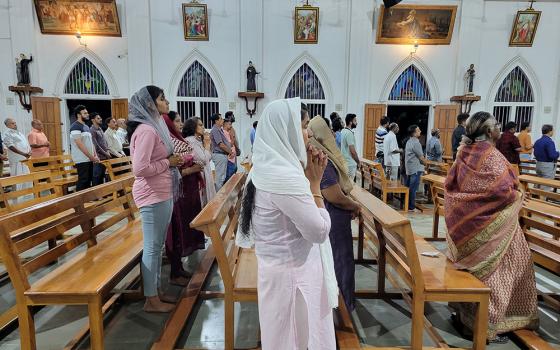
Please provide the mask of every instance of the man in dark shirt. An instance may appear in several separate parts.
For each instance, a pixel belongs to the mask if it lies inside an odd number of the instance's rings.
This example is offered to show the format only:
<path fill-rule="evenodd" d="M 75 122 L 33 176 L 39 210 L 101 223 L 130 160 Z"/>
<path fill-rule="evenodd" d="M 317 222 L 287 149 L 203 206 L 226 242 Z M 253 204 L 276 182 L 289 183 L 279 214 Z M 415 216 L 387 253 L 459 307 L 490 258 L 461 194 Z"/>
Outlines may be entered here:
<path fill-rule="evenodd" d="M 556 163 L 560 155 L 560 154 L 556 149 L 555 144 L 551 137 L 553 136 L 553 126 L 549 124 L 545 124 L 542 128 L 542 137 L 538 140 L 536 142 L 534 146 L 534 155 L 536 159 L 536 171 L 538 176 L 545 178 L 554 179 L 556 172 Z"/>
<path fill-rule="evenodd" d="M 457 116 L 457 121 L 458 125 L 454 130 L 452 136 L 452 147 L 453 159 L 457 158 L 456 157 L 458 148 L 462 139 L 462 136 L 465 135 L 466 131 L 465 127 L 466 123 L 466 121 L 469 117 L 469 113 L 462 113 Z"/>
<path fill-rule="evenodd" d="M 101 127 L 102 123 L 103 123 L 102 118 L 98 113 L 93 113 L 89 116 L 92 123 L 90 130 L 94 147 L 100 161 L 106 160 L 111 158 L 109 151 L 107 142 L 104 136 L 104 133 Z M 93 165 L 93 186 L 99 185 L 103 183 L 104 181 L 106 169 L 104 164 L 100 162 Z"/>
<path fill-rule="evenodd" d="M 506 124 L 506 128 L 503 132 L 500 138 L 496 143 L 496 147 L 504 156 L 511 164 L 520 164 L 520 159 L 519 152 L 522 150 L 521 145 L 518 139 L 514 134 L 517 126 L 516 122 L 509 122 Z"/>
<path fill-rule="evenodd" d="M 224 120 L 218 112 L 210 117 L 213 123 L 213 127 L 210 133 L 210 137 L 212 153 L 212 157 L 215 167 L 215 183 L 216 191 L 219 191 L 224 184 L 226 176 L 227 170 L 228 157 L 232 156 L 231 143 L 226 138 L 222 128 Z"/>

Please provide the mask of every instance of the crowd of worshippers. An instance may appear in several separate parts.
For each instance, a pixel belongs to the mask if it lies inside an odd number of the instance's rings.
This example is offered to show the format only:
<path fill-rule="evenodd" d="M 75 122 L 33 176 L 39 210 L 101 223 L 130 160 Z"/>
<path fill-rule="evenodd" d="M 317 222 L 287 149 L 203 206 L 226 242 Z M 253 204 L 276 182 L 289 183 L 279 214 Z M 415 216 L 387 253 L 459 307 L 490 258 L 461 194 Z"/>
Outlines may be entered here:
<path fill-rule="evenodd" d="M 336 349 L 332 308 L 338 307 L 338 294 L 350 313 L 355 309 L 355 270 L 353 250 L 352 220 L 360 214 L 360 206 L 350 195 L 359 162 L 354 133 L 358 116 L 349 113 L 343 121 L 335 112 L 328 118 L 317 116 L 310 118 L 306 105 L 298 98 L 271 101 L 251 130 L 252 164 L 243 193 L 236 243 L 242 247 L 254 247 L 257 260 L 259 316 L 262 349 L 275 349 L 281 343 L 287 348 Z M 139 210 L 143 229 L 142 277 L 145 312 L 171 312 L 176 301 L 162 290 L 161 278 L 163 250 L 170 261 L 170 283 L 185 286 L 192 275 L 184 267 L 184 258 L 205 247 L 204 234 L 189 225 L 235 171 L 239 150 L 232 112 L 211 115 L 212 129 L 207 134 L 201 118 L 193 117 L 184 120 L 179 113 L 171 111 L 163 90 L 151 84 L 139 90 L 130 98 L 128 121 L 105 120 L 109 130 L 102 132 L 103 119 L 80 105 L 75 110 L 76 121 L 71 128 L 71 153 L 79 173 L 80 189 L 86 188 L 99 172 L 95 167 L 101 159 L 123 156 L 129 145 L 134 180 L 132 195 Z M 538 327 L 537 294 L 530 250 L 517 220 L 523 199 L 516 176 L 508 160 L 495 146 L 508 142 L 517 151 L 534 152 L 537 162 L 557 161 L 558 155 L 551 139 L 552 127 L 543 127 L 543 138 L 533 145 L 520 134 L 519 148 L 513 139 L 502 135 L 499 122 L 489 113 L 479 112 L 470 117 L 461 114 L 454 138 L 460 139 L 453 151 L 456 159 L 446 179 L 445 213 L 450 259 L 485 283 L 491 290 L 487 338 L 494 343 L 508 341 L 502 335 L 517 329 Z M 400 149 L 396 137 L 398 126 L 384 118 L 376 136 L 376 156 L 384 164 L 390 178 L 398 178 L 402 154 L 409 185 L 416 186 L 426 158 L 439 160 L 444 151 L 438 141 L 438 130 L 433 130 L 426 157 L 418 139 L 422 130 L 411 125 L 404 150 Z M 48 155 L 48 142 L 38 121 L 28 139 L 19 133 L 14 120 L 6 120 L 9 131 L 3 135 L 7 150 L 24 158 Z M 454 311 L 452 321 L 472 331 L 477 306 L 463 303 L 450 305 Z M 513 134 L 514 126 L 506 131 Z"/>

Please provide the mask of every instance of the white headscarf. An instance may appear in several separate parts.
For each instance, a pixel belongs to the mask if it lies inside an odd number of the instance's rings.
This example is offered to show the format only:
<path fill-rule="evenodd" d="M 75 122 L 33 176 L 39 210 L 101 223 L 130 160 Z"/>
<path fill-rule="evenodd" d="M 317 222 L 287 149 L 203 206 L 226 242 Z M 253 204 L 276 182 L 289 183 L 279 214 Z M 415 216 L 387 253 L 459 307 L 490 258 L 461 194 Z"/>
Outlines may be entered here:
<path fill-rule="evenodd" d="M 270 103 L 264 110 L 256 133 L 252 157 L 253 165 L 246 182 L 252 181 L 257 189 L 276 194 L 291 195 L 311 195 L 310 184 L 304 172 L 307 162 L 307 153 L 301 125 L 301 102 L 299 98 L 277 100 Z M 333 257 L 329 237 L 320 246 L 325 283 L 330 307 L 334 308 L 338 306 L 338 287 L 335 274 Z M 254 232 L 251 227 L 248 238 L 238 229 L 235 242 L 239 247 L 249 248 L 254 246 Z"/>

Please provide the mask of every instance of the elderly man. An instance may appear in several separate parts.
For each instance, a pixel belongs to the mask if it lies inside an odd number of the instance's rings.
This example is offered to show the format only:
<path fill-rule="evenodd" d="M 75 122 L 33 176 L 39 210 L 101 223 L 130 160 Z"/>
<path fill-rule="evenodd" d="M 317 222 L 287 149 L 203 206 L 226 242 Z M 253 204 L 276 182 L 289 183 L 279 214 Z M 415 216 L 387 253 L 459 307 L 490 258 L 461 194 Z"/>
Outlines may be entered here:
<path fill-rule="evenodd" d="M 50 144 L 46 136 L 43 131 L 43 123 L 39 120 L 35 119 L 31 122 L 32 128 L 31 132 L 27 136 L 29 144 L 31 148 L 31 158 L 40 158 L 49 157 L 50 153 Z"/>
<path fill-rule="evenodd" d="M 29 170 L 27 166 L 20 161 L 30 158 L 31 154 L 31 148 L 25 135 L 17 130 L 17 122 L 12 118 L 7 118 L 4 123 L 8 129 L 5 134 L 3 142 L 8 150 L 8 157 L 10 168 L 10 175 L 13 176 L 28 174 Z M 30 187 L 31 183 L 22 184 L 16 185 L 15 190 L 21 190 Z"/>
<path fill-rule="evenodd" d="M 116 122 L 117 122 L 117 129 L 116 134 L 118 139 L 122 146 L 128 144 L 127 137 L 127 131 L 126 120 L 122 118 L 118 118 Z"/>
<path fill-rule="evenodd" d="M 117 121 L 114 118 L 110 117 L 105 120 L 105 122 L 108 127 L 104 134 L 108 147 L 109 152 L 113 158 L 114 157 L 120 158 L 125 156 L 122 145 L 117 135 L 118 129 Z"/>

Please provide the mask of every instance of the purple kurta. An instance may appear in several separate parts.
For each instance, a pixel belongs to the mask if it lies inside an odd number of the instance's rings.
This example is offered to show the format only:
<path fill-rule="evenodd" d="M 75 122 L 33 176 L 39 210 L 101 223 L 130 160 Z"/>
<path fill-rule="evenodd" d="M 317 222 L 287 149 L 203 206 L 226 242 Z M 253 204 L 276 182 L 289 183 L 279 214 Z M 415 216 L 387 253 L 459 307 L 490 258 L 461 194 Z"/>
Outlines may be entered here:
<path fill-rule="evenodd" d="M 322 263 L 318 244 L 324 242 L 330 230 L 330 218 L 327 211 L 317 207 L 312 197 L 308 195 L 282 195 L 256 190 L 255 207 L 252 218 L 252 226 L 255 233 L 255 248 L 258 264 L 258 291 L 259 317 L 261 332 L 261 341 L 263 350 L 283 348 L 284 349 L 335 350 L 336 346 L 332 310 L 328 305 L 326 285 L 324 283 Z"/>

